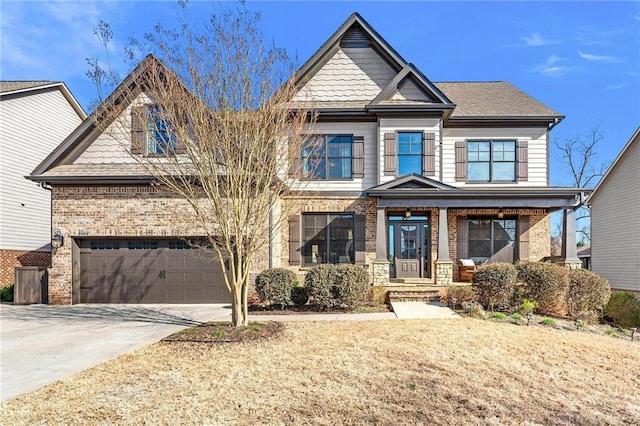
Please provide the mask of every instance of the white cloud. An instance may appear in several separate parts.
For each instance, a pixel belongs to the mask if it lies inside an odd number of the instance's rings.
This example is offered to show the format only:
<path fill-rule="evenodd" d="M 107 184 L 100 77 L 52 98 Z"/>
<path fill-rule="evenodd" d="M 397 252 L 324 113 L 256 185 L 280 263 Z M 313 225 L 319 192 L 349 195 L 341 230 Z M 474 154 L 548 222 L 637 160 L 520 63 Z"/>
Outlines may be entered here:
<path fill-rule="evenodd" d="M 567 66 L 563 66 L 559 64 L 565 60 L 557 55 L 553 55 L 548 57 L 544 64 L 538 65 L 531 70 L 543 76 L 554 77 L 559 77 L 564 75 L 568 72 L 574 70 Z"/>
<path fill-rule="evenodd" d="M 531 33 L 531 35 L 522 38 L 528 46 L 542 46 L 553 45 L 561 42 L 553 40 L 546 39 L 539 33 Z"/>
<path fill-rule="evenodd" d="M 615 84 L 609 85 L 604 88 L 607 90 L 616 90 L 621 89 L 628 86 L 630 84 L 628 83 L 622 83 L 618 84 Z"/>
<path fill-rule="evenodd" d="M 585 53 L 579 50 L 577 50 L 578 55 L 583 59 L 584 59 L 588 61 L 600 62 L 613 63 L 618 63 L 622 62 L 622 60 L 616 57 L 612 56 L 604 56 L 587 53 Z"/>

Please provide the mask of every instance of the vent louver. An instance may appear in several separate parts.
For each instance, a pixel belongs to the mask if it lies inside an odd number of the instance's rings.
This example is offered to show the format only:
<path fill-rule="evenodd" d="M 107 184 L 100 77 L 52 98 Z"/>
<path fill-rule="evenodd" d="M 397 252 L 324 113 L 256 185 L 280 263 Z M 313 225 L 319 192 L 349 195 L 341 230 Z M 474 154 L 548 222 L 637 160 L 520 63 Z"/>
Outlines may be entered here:
<path fill-rule="evenodd" d="M 368 34 L 358 25 L 354 25 L 345 33 L 340 42 L 340 47 L 369 47 L 371 43 L 371 40 Z"/>

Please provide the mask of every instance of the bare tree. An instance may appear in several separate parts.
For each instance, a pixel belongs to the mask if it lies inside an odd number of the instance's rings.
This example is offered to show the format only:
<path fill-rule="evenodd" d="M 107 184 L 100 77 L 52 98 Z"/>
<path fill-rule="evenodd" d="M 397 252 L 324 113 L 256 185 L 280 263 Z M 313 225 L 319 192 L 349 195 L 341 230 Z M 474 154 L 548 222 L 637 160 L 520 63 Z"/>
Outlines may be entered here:
<path fill-rule="evenodd" d="M 296 92 L 291 64 L 284 50 L 264 45 L 258 26 L 260 16 L 251 12 L 241 3 L 232 8 L 220 6 L 206 20 L 191 17 L 185 3 L 180 3 L 182 14 L 176 30 L 159 24 L 140 42 L 134 42 L 134 47 L 152 52 L 115 91 L 94 116 L 100 127 L 120 141 L 145 174 L 151 175 L 162 189 L 183 199 L 190 208 L 178 221 L 196 224 L 199 233 L 206 236 L 206 244 L 221 265 L 226 285 L 232 296 L 232 321 L 235 326 L 248 324 L 247 299 L 250 271 L 269 243 L 270 230 L 280 229 L 290 215 L 282 209 L 296 209 L 295 203 L 277 203 L 278 197 L 290 190 L 292 167 L 301 167 L 300 162 L 295 160 L 300 154 L 305 132 L 315 119 L 309 103 L 297 104 L 294 111 L 291 101 Z M 94 61 L 91 73 L 102 84 L 111 74 L 110 70 L 99 69 L 99 61 Z M 97 34 L 107 43 L 112 35 L 102 27 Z M 132 134 L 131 141 L 121 136 Z"/>
<path fill-rule="evenodd" d="M 564 162 L 569 172 L 570 185 L 579 188 L 593 188 L 599 179 L 603 176 L 606 171 L 607 167 L 606 163 L 598 162 L 597 152 L 598 144 L 605 138 L 597 125 L 589 131 L 586 135 L 579 135 L 566 139 L 564 143 L 560 143 L 556 140 L 555 145 L 562 152 Z M 576 213 L 576 230 L 580 233 L 582 243 L 590 243 L 590 208 L 584 204 Z"/>

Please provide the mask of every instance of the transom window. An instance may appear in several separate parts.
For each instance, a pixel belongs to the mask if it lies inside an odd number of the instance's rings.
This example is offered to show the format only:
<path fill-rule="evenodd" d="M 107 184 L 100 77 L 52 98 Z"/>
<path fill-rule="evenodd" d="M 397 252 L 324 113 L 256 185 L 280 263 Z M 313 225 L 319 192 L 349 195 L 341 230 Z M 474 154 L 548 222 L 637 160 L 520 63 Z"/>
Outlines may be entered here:
<path fill-rule="evenodd" d="M 352 178 L 352 151 L 353 135 L 323 135 L 310 137 L 303 147 L 302 154 L 303 169 L 302 173 L 303 177 L 311 179 L 348 179 Z"/>
<path fill-rule="evenodd" d="M 301 249 L 303 261 L 303 266 L 308 266 L 321 263 L 355 263 L 354 240 L 354 216 L 351 214 L 304 214 L 302 217 L 302 242 L 303 244 Z"/>
<path fill-rule="evenodd" d="M 504 141 L 488 140 L 486 141 L 469 141 L 467 144 L 467 171 L 468 181 L 487 182 L 512 182 L 516 180 L 516 145 L 515 141 Z"/>
<path fill-rule="evenodd" d="M 163 155 L 172 154 L 175 150 L 175 139 L 170 124 L 162 116 L 162 108 L 156 105 L 148 106 L 147 135 L 147 154 L 156 155 Z"/>
<path fill-rule="evenodd" d="M 119 250 L 120 248 L 120 243 L 117 241 L 113 241 L 107 240 L 105 241 L 91 241 L 90 246 L 91 250 Z"/>
<path fill-rule="evenodd" d="M 515 245 L 516 239 L 516 219 L 478 218 L 469 218 L 469 256 L 477 264 L 481 264 L 490 260 L 496 262 L 506 262 L 511 263 L 515 261 L 516 255 Z"/>
<path fill-rule="evenodd" d="M 128 244 L 128 249 L 131 250 L 154 249 L 152 250 L 158 249 L 158 242 L 154 241 L 129 241 Z"/>
<path fill-rule="evenodd" d="M 412 173 L 422 174 L 423 135 L 423 132 L 398 132 L 398 175 L 404 175 Z"/>

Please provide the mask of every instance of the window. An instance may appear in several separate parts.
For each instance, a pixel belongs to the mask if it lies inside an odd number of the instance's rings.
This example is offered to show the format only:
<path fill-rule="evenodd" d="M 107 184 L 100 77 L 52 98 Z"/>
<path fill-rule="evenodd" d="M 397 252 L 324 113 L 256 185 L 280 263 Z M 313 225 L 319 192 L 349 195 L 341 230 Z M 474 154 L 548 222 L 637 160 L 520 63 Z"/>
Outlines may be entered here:
<path fill-rule="evenodd" d="M 419 132 L 398 132 L 398 175 L 404 175 L 412 173 L 422 174 L 423 137 L 423 133 Z"/>
<path fill-rule="evenodd" d="M 169 249 L 172 250 L 181 250 L 196 249 L 197 247 L 187 242 L 183 241 L 169 241 Z"/>
<path fill-rule="evenodd" d="M 129 241 L 128 244 L 128 249 L 131 250 L 154 249 L 152 250 L 158 249 L 158 242 L 154 241 Z"/>
<path fill-rule="evenodd" d="M 105 241 L 91 241 L 90 246 L 91 250 L 119 250 L 120 248 L 120 243 L 117 241 L 111 241 L 107 240 Z"/>
<path fill-rule="evenodd" d="M 350 214 L 306 214 L 302 216 L 302 250 L 303 266 L 308 266 L 321 263 L 355 263 L 354 240 L 354 216 Z"/>
<path fill-rule="evenodd" d="M 348 179 L 352 178 L 352 155 L 353 135 L 325 135 L 323 136 L 315 136 L 308 139 L 303 148 L 302 153 L 303 170 L 302 173 L 303 177 L 311 179 Z"/>
<path fill-rule="evenodd" d="M 156 155 L 161 155 L 172 154 L 175 150 L 175 139 L 170 124 L 162 116 L 162 109 L 158 106 L 149 106 L 147 110 L 148 111 L 146 147 L 147 145 L 147 154 Z"/>
<path fill-rule="evenodd" d="M 481 182 L 512 182 L 516 180 L 516 145 L 515 141 L 500 141 L 491 140 L 487 141 L 469 141 L 467 144 L 467 180 Z"/>
<path fill-rule="evenodd" d="M 507 262 L 511 263 L 515 261 L 516 223 L 516 219 L 478 218 L 469 218 L 469 234 L 469 256 L 477 264 L 485 263 L 490 260 L 497 262 Z"/>

